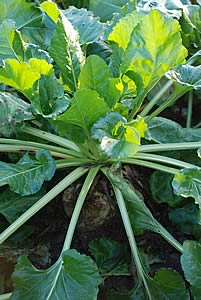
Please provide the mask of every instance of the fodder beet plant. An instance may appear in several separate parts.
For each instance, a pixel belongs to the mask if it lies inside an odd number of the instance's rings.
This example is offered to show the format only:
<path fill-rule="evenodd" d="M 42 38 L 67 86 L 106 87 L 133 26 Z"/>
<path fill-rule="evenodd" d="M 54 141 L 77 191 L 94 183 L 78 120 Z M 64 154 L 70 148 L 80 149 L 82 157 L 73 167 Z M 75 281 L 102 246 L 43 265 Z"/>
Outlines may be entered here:
<path fill-rule="evenodd" d="M 137 4 L 133 1 L 91 1 L 87 4 L 89 9 L 70 7 L 65 10 L 59 9 L 56 4 L 50 1 L 31 3 L 24 0 L 0 1 L 0 135 L 0 151 L 4 153 L 18 153 L 19 159 L 16 164 L 12 159 L 0 162 L 0 183 L 2 194 L 0 202 L 0 211 L 6 200 L 11 209 L 5 215 L 10 224 L 0 235 L 0 245 L 4 242 L 41 209 L 81 177 L 86 176 L 73 211 L 61 254 L 55 264 L 47 269 L 38 270 L 25 255 L 19 258 L 13 276 L 14 291 L 10 294 L 1 294 L 0 299 L 27 300 L 46 300 L 51 299 L 88 300 L 97 298 L 98 288 L 102 281 L 98 268 L 90 257 L 79 253 L 70 247 L 78 219 L 88 192 L 98 173 L 102 173 L 108 180 L 114 193 L 127 236 L 136 270 L 136 284 L 127 295 L 121 295 L 122 299 L 190 299 L 190 294 L 196 299 L 200 299 L 201 287 L 201 245 L 195 241 L 186 241 L 182 245 L 156 220 L 140 195 L 128 180 L 124 178 L 122 167 L 126 165 L 141 166 L 167 173 L 172 182 L 174 193 L 183 197 L 193 197 L 197 210 L 201 205 L 201 172 L 199 160 L 201 153 L 201 129 L 191 127 L 193 89 L 199 91 L 201 84 L 201 68 L 199 64 L 200 54 L 194 46 L 199 39 L 199 6 L 171 1 L 171 5 L 167 6 L 164 1 L 141 1 Z M 136 243 L 135 234 L 146 230 L 154 232 L 160 235 L 181 253 L 181 264 L 188 284 L 186 285 L 182 275 L 171 269 L 163 269 L 151 274 L 146 266 Z M 169 107 L 185 94 L 189 97 L 187 128 L 183 128 L 176 122 L 158 116 L 165 108 Z M 45 181 L 50 181 L 58 170 L 68 170 L 67 176 L 40 198 L 31 196 L 40 190 Z M 22 201 L 25 197 L 27 211 L 15 214 L 16 201 Z M 175 158 L 175 153 L 185 153 L 184 159 Z M 192 163 L 191 152 L 197 155 Z M 113 299 L 120 299 L 117 294 Z"/>

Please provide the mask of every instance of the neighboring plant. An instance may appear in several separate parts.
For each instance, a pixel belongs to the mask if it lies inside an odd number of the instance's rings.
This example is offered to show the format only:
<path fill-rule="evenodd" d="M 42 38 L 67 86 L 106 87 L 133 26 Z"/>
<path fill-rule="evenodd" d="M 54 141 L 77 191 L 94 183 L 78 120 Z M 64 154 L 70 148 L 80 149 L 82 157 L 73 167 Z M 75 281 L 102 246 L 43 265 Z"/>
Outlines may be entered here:
<path fill-rule="evenodd" d="M 0 162 L 0 186 L 8 185 L 10 190 L 9 207 L 21 196 L 20 201 L 26 200 L 26 211 L 15 212 L 15 218 L 5 209 L 1 211 L 12 224 L 0 234 L 0 244 L 4 242 L 37 212 L 78 179 L 86 175 L 70 221 L 62 251 L 56 263 L 46 270 L 37 270 L 26 257 L 20 257 L 13 276 L 14 290 L 12 294 L 2 295 L 0 299 L 60 299 L 85 300 L 96 299 L 101 278 L 97 267 L 90 257 L 70 249 L 73 236 L 79 216 L 88 192 L 98 172 L 102 173 L 109 181 L 114 192 L 131 249 L 137 272 L 137 283 L 131 292 L 127 295 L 128 299 L 189 299 L 189 293 L 182 278 L 176 271 L 168 269 L 160 269 L 152 279 L 144 263 L 136 243 L 135 235 L 147 230 L 158 233 L 182 254 L 181 261 L 185 276 L 192 287 L 191 291 L 195 299 L 199 299 L 201 252 L 201 245 L 193 241 L 186 241 L 183 246 L 156 220 L 137 192 L 123 175 L 122 166 L 128 164 L 145 167 L 165 172 L 173 177 L 172 185 L 175 195 L 194 198 L 196 206 L 201 206 L 201 168 L 194 163 L 170 157 L 173 151 L 194 150 L 200 155 L 201 141 L 200 137 L 201 129 L 183 128 L 175 122 L 156 116 L 187 92 L 191 93 L 190 104 L 192 100 L 192 89 L 200 90 L 201 66 L 192 66 L 192 62 L 185 64 L 187 50 L 182 44 L 179 22 L 158 9 L 136 9 L 134 1 L 122 8 L 115 9 L 116 14 L 110 23 L 103 23 L 89 11 L 72 7 L 64 11 L 59 10 L 53 2 L 45 1 L 38 7 L 21 0 L 9 0 L 0 4 L 0 57 L 1 61 L 0 80 L 4 85 L 0 94 L 0 152 L 26 152 L 17 163 Z M 69 174 L 46 194 L 40 198 L 31 196 L 40 191 L 44 182 L 52 179 L 56 170 L 69 169 Z M 153 91 L 167 72 L 170 79 L 161 88 L 148 104 L 144 101 L 148 94 Z M 173 88 L 168 99 L 164 100 L 160 106 L 147 115 L 171 86 Z M 98 262 L 100 272 L 104 274 L 111 269 L 100 269 L 101 259 L 92 253 Z M 101 246 L 91 244 L 91 250 Z M 91 9 L 95 7 L 95 1 L 91 1 Z M 30 206 L 27 210 L 27 202 L 30 196 Z M 170 155 L 162 155 L 163 150 Z M 111 247 L 118 248 L 111 242 Z"/>

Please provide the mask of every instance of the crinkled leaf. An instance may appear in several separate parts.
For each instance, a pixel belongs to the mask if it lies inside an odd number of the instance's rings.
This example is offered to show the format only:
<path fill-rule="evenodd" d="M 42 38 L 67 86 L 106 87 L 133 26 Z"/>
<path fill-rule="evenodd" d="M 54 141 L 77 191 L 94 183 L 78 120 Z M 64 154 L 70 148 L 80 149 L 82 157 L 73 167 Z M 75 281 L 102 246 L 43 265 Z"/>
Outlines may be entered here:
<path fill-rule="evenodd" d="M 185 200 L 180 196 L 176 196 L 173 192 L 172 183 L 173 175 L 166 173 L 158 171 L 156 171 L 151 175 L 150 182 L 150 187 L 152 195 L 155 201 L 159 203 L 166 203 L 171 207 L 175 207 L 182 203 Z"/>
<path fill-rule="evenodd" d="M 137 79 L 142 81 L 141 88 L 145 94 L 155 85 L 166 72 L 184 62 L 184 58 L 186 57 L 187 53 L 186 49 L 183 47 L 180 32 L 180 27 L 178 22 L 157 10 L 152 10 L 147 14 L 141 14 L 141 16 L 138 25 L 133 30 L 131 36 L 130 41 L 123 57 L 123 61 L 121 67 L 122 72 L 133 71 L 137 81 Z"/>
<path fill-rule="evenodd" d="M 13 19 L 16 23 L 16 28 L 20 30 L 23 38 L 26 42 L 28 42 L 41 45 L 43 48 L 47 29 L 43 21 L 43 15 L 40 9 L 39 9 L 31 3 L 23 0 L 8 0 L 0 2 L 0 23 L 5 19 Z"/>
<path fill-rule="evenodd" d="M 0 208 L 0 214 L 1 214 L 6 218 L 9 223 L 13 222 L 19 217 L 29 208 L 41 198 L 45 194 L 45 190 L 42 190 L 37 193 L 33 195 L 27 196 L 21 196 L 13 192 L 8 189 L 7 189 L 1 193 Z"/>
<path fill-rule="evenodd" d="M 13 59 L 23 60 L 24 54 L 23 43 L 20 34 L 15 29 L 15 23 L 14 21 L 9 19 L 10 20 L 4 20 L 0 26 L 0 59 L 15 58 Z"/>
<path fill-rule="evenodd" d="M 8 136 L 12 135 L 22 124 L 24 122 L 22 121 L 34 119 L 31 111 L 31 106 L 19 98 L 9 93 L 5 93 L 0 92 L 0 135 Z"/>
<path fill-rule="evenodd" d="M 42 74 L 52 74 L 53 70 L 53 66 L 52 65 L 47 63 L 47 61 L 38 59 L 36 58 L 31 58 L 28 63 L 24 62 L 21 63 L 14 59 L 7 59 L 5 60 L 5 64 L 4 66 L 0 68 L 0 81 L 5 84 L 11 86 L 15 88 L 23 93 L 29 98 L 30 91 L 34 83 L 34 82 L 38 80 Z"/>
<path fill-rule="evenodd" d="M 42 75 L 40 79 L 35 83 L 33 88 L 34 92 L 32 93 L 31 100 L 32 105 L 35 112 L 42 115 L 44 117 L 50 118 L 54 118 L 58 115 L 62 113 L 67 109 L 69 105 L 69 101 L 67 97 L 64 95 L 64 91 L 62 83 L 53 76 L 46 75 Z"/>
<path fill-rule="evenodd" d="M 86 89 L 81 89 L 74 94 L 74 98 L 71 101 L 71 105 L 69 109 L 64 113 L 58 117 L 54 124 L 60 133 L 61 131 L 69 131 L 68 124 L 74 125 L 71 128 L 73 132 L 75 131 L 76 136 L 79 132 L 83 133 L 84 128 L 84 133 L 89 132 L 91 127 L 96 121 L 98 119 L 106 114 L 109 110 L 109 109 L 104 100 L 94 91 Z"/>
<path fill-rule="evenodd" d="M 49 63 L 52 63 L 52 60 L 49 55 L 47 51 L 41 50 L 39 46 L 34 44 L 26 44 L 25 51 L 25 61 L 29 61 L 29 59 L 33 58 L 42 59 L 40 60 L 45 60 Z"/>
<path fill-rule="evenodd" d="M 89 6 L 89 10 L 91 10 L 95 15 L 99 16 L 102 20 L 106 21 L 111 19 L 114 13 L 120 12 L 121 7 L 125 5 L 128 1 L 129 0 L 106 0 L 108 1 L 102 0 L 90 0 Z"/>
<path fill-rule="evenodd" d="M 80 88 L 87 88 L 93 90 L 94 90 L 103 98 L 104 98 L 108 105 L 108 106 L 112 108 L 120 98 L 120 92 L 121 92 L 118 88 L 119 79 L 110 78 L 112 77 L 112 75 L 107 64 L 105 63 L 103 59 L 95 55 L 90 55 L 87 59 L 85 64 L 82 69 L 79 78 L 79 84 Z"/>
<path fill-rule="evenodd" d="M 14 288 L 15 288 L 11 298 L 13 300 L 29 299 L 38 300 L 38 299 L 45 300 L 51 299 L 52 300 L 61 299 L 72 300 L 92 300 L 96 299 L 98 292 L 98 286 L 101 282 L 101 278 L 99 274 L 96 266 L 92 260 L 88 256 L 79 254 L 76 250 L 67 250 L 62 254 L 62 258 L 47 270 L 39 270 L 34 267 L 26 257 L 20 257 L 13 276 Z"/>
<path fill-rule="evenodd" d="M 134 155 L 138 151 L 140 143 L 140 135 L 136 129 L 132 126 L 127 125 L 127 120 L 117 113 L 112 112 L 107 114 L 106 116 L 98 120 L 93 126 L 91 132 L 93 138 L 100 141 L 100 146 L 101 150 L 111 157 L 116 158 L 128 157 Z"/>
<path fill-rule="evenodd" d="M 49 50 L 50 55 L 54 60 L 60 69 L 63 80 L 65 84 L 67 84 L 72 91 L 76 91 L 78 77 L 80 72 L 80 69 L 84 62 L 84 56 L 79 43 L 79 36 L 77 32 L 72 25 L 65 16 L 61 15 L 61 16 L 56 26 L 56 29 L 53 34 L 50 45 Z"/>
<path fill-rule="evenodd" d="M 124 246 L 113 240 L 106 239 L 104 238 L 100 238 L 102 239 L 91 241 L 89 244 L 89 250 L 91 254 L 94 258 L 102 277 L 111 276 L 123 276 L 130 275 L 130 269 L 129 252 L 128 248 Z"/>
<path fill-rule="evenodd" d="M 201 244 L 198 243 L 194 241 L 185 241 L 183 245 L 184 249 L 184 251 L 181 257 L 181 262 L 185 277 L 189 282 L 192 286 L 192 290 L 193 294 L 195 300 L 199 300 L 200 299 L 201 287 Z"/>
<path fill-rule="evenodd" d="M 155 141 L 159 143 L 163 143 L 194 142 L 200 142 L 201 130 L 200 128 L 195 129 L 193 128 L 187 129 L 189 128 L 182 128 L 182 126 L 174 121 L 165 118 L 159 117 L 155 117 L 149 122 L 148 127 L 148 131 L 147 138 Z"/>
<path fill-rule="evenodd" d="M 99 18 L 95 17 L 94 16 L 92 12 L 85 9 L 84 8 L 78 9 L 72 6 L 63 12 L 63 13 L 72 24 L 74 28 L 78 30 L 80 38 L 80 42 L 82 45 L 85 44 L 91 43 L 99 40 L 103 35 L 105 29 L 105 25 L 99 21 Z"/>
<path fill-rule="evenodd" d="M 199 206 L 201 207 L 201 168 L 191 168 L 187 169 L 183 169 L 178 172 L 174 177 L 174 179 L 172 183 L 175 194 L 180 195 L 186 198 L 187 197 L 192 197 L 195 199 L 195 203 L 200 205 Z"/>
<path fill-rule="evenodd" d="M 55 162 L 48 151 L 44 150 L 39 150 L 36 154 L 36 159 L 32 159 L 28 154 L 25 154 L 21 160 L 16 164 L 7 163 L 3 162 L 0 162 L 0 186 L 8 184 L 10 188 L 10 190 L 23 196 L 33 194 L 39 191 L 43 185 L 44 181 L 49 181 L 53 177 L 56 167 Z"/>
<path fill-rule="evenodd" d="M 200 90 L 201 88 L 201 66 L 192 66 L 188 64 L 184 65 L 182 65 L 178 67 L 175 71 L 172 71 L 169 73 L 171 76 L 179 85 L 177 88 L 179 92 L 182 91 L 182 92 L 186 92 L 193 89 L 198 90 Z"/>

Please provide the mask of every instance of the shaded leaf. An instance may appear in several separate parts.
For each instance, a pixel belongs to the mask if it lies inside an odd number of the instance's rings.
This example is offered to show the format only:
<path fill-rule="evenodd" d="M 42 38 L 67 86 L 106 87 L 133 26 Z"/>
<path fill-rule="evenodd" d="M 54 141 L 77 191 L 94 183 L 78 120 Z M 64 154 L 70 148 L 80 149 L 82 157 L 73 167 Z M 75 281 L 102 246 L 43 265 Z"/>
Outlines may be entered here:
<path fill-rule="evenodd" d="M 107 114 L 106 116 L 98 120 L 93 126 L 91 132 L 93 138 L 100 141 L 100 149 L 104 152 L 109 156 L 115 158 L 119 158 L 128 157 L 134 155 L 138 151 L 140 143 L 140 135 L 136 128 L 132 126 L 127 125 L 127 120 L 117 113 L 112 112 Z"/>
<path fill-rule="evenodd" d="M 0 23 L 5 19 L 13 19 L 16 24 L 16 28 L 20 30 L 24 41 L 36 44 L 41 44 L 39 45 L 44 46 L 44 42 L 47 29 L 43 21 L 43 15 L 39 9 L 31 3 L 23 0 L 9 0 L 0 2 Z"/>
<path fill-rule="evenodd" d="M 117 79 L 112 78 L 111 79 L 112 75 L 107 64 L 105 63 L 103 59 L 95 55 L 90 55 L 87 59 L 85 64 L 82 69 L 79 78 L 79 85 L 81 89 L 83 88 L 87 88 L 95 91 L 103 98 L 104 98 L 108 105 L 108 106 L 112 108 L 120 98 L 120 90 L 118 90 L 118 86 L 119 80 Z"/>
<path fill-rule="evenodd" d="M 201 168 L 191 168 L 187 169 L 183 169 L 178 172 L 174 177 L 172 184 L 174 191 L 177 195 L 180 195 L 186 198 L 188 197 L 192 197 L 195 199 L 195 203 L 200 205 L 199 206 L 201 207 Z"/>
<path fill-rule="evenodd" d="M 112 51 L 110 47 L 104 41 L 100 40 L 99 42 L 95 42 L 88 45 L 86 50 L 86 54 L 87 56 L 92 55 L 96 55 L 100 57 L 108 64 L 109 64 L 111 55 L 112 55 Z"/>
<path fill-rule="evenodd" d="M 50 45 L 49 50 L 50 55 L 54 60 L 60 69 L 63 80 L 65 84 L 67 84 L 72 91 L 76 91 L 75 90 L 77 86 L 77 82 L 81 67 L 84 63 L 84 56 L 79 43 L 79 36 L 77 32 L 72 25 L 65 16 L 61 15 L 61 16 L 56 26 L 56 29 L 53 34 Z"/>
<path fill-rule="evenodd" d="M 39 191 L 43 185 L 44 181 L 49 181 L 53 177 L 56 167 L 55 162 L 48 151 L 44 150 L 39 150 L 36 154 L 36 159 L 32 159 L 28 154 L 25 154 L 21 160 L 16 164 L 7 163 L 3 162 L 0 162 L 0 186 L 8 184 L 10 188 L 10 190 L 23 196 L 33 194 Z"/>
<path fill-rule="evenodd" d="M 158 171 L 156 171 L 151 175 L 150 182 L 150 187 L 152 195 L 155 201 L 159 203 L 166 203 L 171 207 L 175 207 L 182 203 L 185 200 L 180 196 L 176 196 L 173 191 L 172 185 L 172 181 L 174 176 L 171 174 L 166 173 Z"/>
<path fill-rule="evenodd" d="M 40 300 L 55 299 L 78 300 L 82 299 L 85 300 L 92 300 L 96 299 L 98 291 L 98 285 L 102 282 L 96 266 L 92 260 L 85 255 L 81 255 L 74 250 L 67 250 L 62 254 L 62 258 L 57 261 L 53 266 L 46 270 L 39 270 L 34 267 L 26 257 L 20 257 L 13 276 L 14 285 L 15 289 L 11 299 L 16 300 L 28 298 L 35 300 L 42 299 Z"/>
<path fill-rule="evenodd" d="M 6 218 L 9 223 L 13 222 L 19 217 L 29 208 L 41 198 L 45 193 L 44 189 L 35 194 L 30 196 L 23 196 L 23 197 L 13 192 L 8 189 L 7 189 L 1 193 L 0 208 L 0 214 L 1 214 Z"/>
<path fill-rule="evenodd" d="M 64 91 L 62 83 L 53 76 L 46 75 L 42 75 L 40 79 L 35 83 L 33 88 L 34 92 L 32 93 L 31 100 L 32 105 L 35 112 L 42 115 L 43 117 L 48 118 L 54 118 L 58 115 L 62 113 L 67 109 L 69 105 L 69 101 L 67 97 L 64 95 Z"/>
<path fill-rule="evenodd" d="M 63 12 L 63 13 L 72 24 L 75 29 L 79 32 L 80 39 L 80 43 L 81 45 L 95 42 L 102 38 L 105 29 L 105 25 L 99 21 L 99 18 L 95 17 L 94 16 L 92 12 L 85 9 L 84 8 L 78 9 L 72 6 Z"/>
<path fill-rule="evenodd" d="M 148 131 L 147 138 L 159 143 L 163 143 L 194 142 L 200 142 L 201 130 L 200 128 L 195 129 L 193 128 L 187 129 L 189 128 L 182 128 L 182 126 L 176 122 L 169 119 L 164 118 L 160 117 L 155 117 L 149 122 L 148 127 Z"/>
<path fill-rule="evenodd" d="M 0 108 L 1 106 L 0 113 L 0 135 L 9 136 L 13 134 L 23 123 L 23 121 L 33 119 L 33 116 L 31 110 L 31 106 L 25 102 L 21 99 L 9 93 L 5 93 L 0 92 Z"/>
<path fill-rule="evenodd" d="M 106 21 L 111 19 L 114 13 L 120 12 L 121 7 L 125 5 L 128 1 L 129 0 L 107 0 L 109 1 L 101 0 L 90 0 L 89 6 L 89 10 L 91 10 L 95 15 L 99 16 L 102 20 Z"/>
<path fill-rule="evenodd" d="M 12 20 L 4 20 L 0 26 L 0 59 L 14 58 L 15 59 L 19 60 L 23 60 L 24 54 L 23 43 L 20 34 L 15 29 L 15 22 Z"/>
<path fill-rule="evenodd" d="M 189 282 L 192 286 L 192 290 L 193 294 L 195 300 L 199 300 L 200 299 L 201 285 L 201 244 L 198 243 L 194 241 L 185 241 L 183 245 L 184 249 L 184 251 L 181 257 L 181 262 L 185 277 Z"/>
<path fill-rule="evenodd" d="M 124 276 L 128 275 L 128 277 L 131 273 L 130 269 L 129 252 L 128 248 L 124 246 L 113 240 L 106 239 L 104 238 L 100 238 L 102 239 L 91 241 L 89 244 L 89 250 L 91 254 L 94 258 L 99 270 L 99 271 L 103 277 L 108 276 Z"/>

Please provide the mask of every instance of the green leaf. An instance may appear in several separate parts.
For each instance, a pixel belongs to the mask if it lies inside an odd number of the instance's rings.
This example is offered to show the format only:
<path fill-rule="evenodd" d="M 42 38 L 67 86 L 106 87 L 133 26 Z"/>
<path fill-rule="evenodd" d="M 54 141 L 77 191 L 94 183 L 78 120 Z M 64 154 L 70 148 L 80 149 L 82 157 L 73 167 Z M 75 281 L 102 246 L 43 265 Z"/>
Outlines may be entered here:
<path fill-rule="evenodd" d="M 60 69 L 63 80 L 65 84 L 67 84 L 72 91 L 76 90 L 78 78 L 80 71 L 81 66 L 84 64 L 84 56 L 79 43 L 79 36 L 77 32 L 72 25 L 65 16 L 61 15 L 61 17 L 56 26 L 56 29 L 53 34 L 50 45 L 49 50 L 50 55 L 54 60 Z"/>
<path fill-rule="evenodd" d="M 174 177 L 172 184 L 175 194 L 180 195 L 186 198 L 188 197 L 192 197 L 195 199 L 195 203 L 198 204 L 201 209 L 201 168 L 190 168 L 188 169 L 183 169 L 178 172 Z"/>
<path fill-rule="evenodd" d="M 113 276 L 128 276 L 131 274 L 130 269 L 130 264 L 127 247 L 121 245 L 117 242 L 116 241 L 103 238 L 100 238 L 102 239 L 91 241 L 89 244 L 89 250 L 91 254 L 94 258 L 102 277 Z"/>
<path fill-rule="evenodd" d="M 12 19 L 16 22 L 16 27 L 21 33 L 24 41 L 30 43 L 39 44 L 44 47 L 44 42 L 47 30 L 46 26 L 43 22 L 43 15 L 39 9 L 31 3 L 23 0 L 9 0 L 5 1 L 0 1 L 0 23 L 6 19 Z"/>
<path fill-rule="evenodd" d="M 8 189 L 4 190 L 6 191 L 1 192 L 0 209 L 0 214 L 1 214 L 6 218 L 9 223 L 13 222 L 18 218 L 29 208 L 41 198 L 45 194 L 45 190 L 42 190 L 37 193 L 33 195 L 23 197 L 13 192 Z"/>
<path fill-rule="evenodd" d="M 194 241 L 185 241 L 183 245 L 184 249 L 184 251 L 181 257 L 181 262 L 185 277 L 189 282 L 192 286 L 192 290 L 193 294 L 195 300 L 200 300 L 201 286 L 201 244 L 198 243 Z"/>
<path fill-rule="evenodd" d="M 163 143 L 194 142 L 200 142 L 201 130 L 200 128 L 195 129 L 193 128 L 187 129 L 189 128 L 182 128 L 182 126 L 176 122 L 169 119 L 164 118 L 160 117 L 155 117 L 150 121 L 148 125 L 148 129 L 147 138 L 159 143 Z"/>
<path fill-rule="evenodd" d="M 133 30 L 131 36 L 130 41 L 122 59 L 121 69 L 124 74 L 128 71 L 133 71 L 142 81 L 145 95 L 160 79 L 166 72 L 184 62 L 184 60 L 187 55 L 186 49 L 182 46 L 182 42 L 180 34 L 180 27 L 178 22 L 157 10 L 152 10 L 147 14 L 141 14 L 141 16 L 138 25 Z"/>
<path fill-rule="evenodd" d="M 67 111 L 57 118 L 55 125 L 59 132 L 65 130 L 69 124 L 81 127 L 80 131 L 84 131 L 85 133 L 89 134 L 89 130 L 96 121 L 98 119 L 107 113 L 109 110 L 104 100 L 94 91 L 86 89 L 81 89 L 74 94 L 74 98 L 71 101 L 71 106 Z"/>
<path fill-rule="evenodd" d="M 108 39 L 110 41 L 114 42 L 121 48 L 125 51 L 130 41 L 131 35 L 134 29 L 138 23 L 140 19 L 140 14 L 134 11 L 132 14 L 129 14 L 119 20 L 119 22 L 112 28 L 112 32 L 109 34 Z"/>
<path fill-rule="evenodd" d="M 184 199 L 180 196 L 176 196 L 173 191 L 172 185 L 173 175 L 166 173 L 158 171 L 156 171 L 151 175 L 150 182 L 150 187 L 153 198 L 156 202 L 161 203 L 166 203 L 171 207 L 176 207 L 184 201 Z"/>
<path fill-rule="evenodd" d="M 100 149 L 108 155 L 109 157 L 118 158 L 128 157 L 134 155 L 138 151 L 140 143 L 140 135 L 138 131 L 132 126 L 127 125 L 127 120 L 117 113 L 112 112 L 107 114 L 106 116 L 98 120 L 93 126 L 91 132 L 93 138 L 100 141 Z"/>
<path fill-rule="evenodd" d="M 183 93 L 193 89 L 198 90 L 200 90 L 201 88 L 201 66 L 193 66 L 186 64 L 187 65 L 182 65 L 180 66 L 174 71 L 169 72 L 170 76 L 171 74 L 172 79 L 176 80 L 176 81 L 179 85 L 176 90 L 178 90 L 178 92 L 181 92 L 182 91 Z"/>
<path fill-rule="evenodd" d="M 64 95 L 64 91 L 62 83 L 53 76 L 46 75 L 42 75 L 40 79 L 35 83 L 33 88 L 34 92 L 32 93 L 31 100 L 32 105 L 35 112 L 41 115 L 46 118 L 54 118 L 58 115 L 62 113 L 67 109 L 69 105 L 69 101 L 67 97 Z"/>
<path fill-rule="evenodd" d="M 86 51 L 86 56 L 88 56 L 93 55 L 93 54 L 98 56 L 104 60 L 107 64 L 109 64 L 111 55 L 112 55 L 112 51 L 110 47 L 104 41 L 100 40 L 99 42 L 95 42 L 88 45 Z"/>
<path fill-rule="evenodd" d="M 57 23 L 59 18 L 60 13 L 58 8 L 57 7 L 56 3 L 49 1 L 44 1 L 40 6 L 47 14 L 55 23 Z"/>
<path fill-rule="evenodd" d="M 112 17 L 114 13 L 120 12 L 121 7 L 125 5 L 128 1 L 129 0 L 106 0 L 108 1 L 102 0 L 90 0 L 89 5 L 89 10 L 91 10 L 94 14 L 98 16 L 104 21 L 111 20 Z"/>
<path fill-rule="evenodd" d="M 103 98 L 104 98 L 110 108 L 112 108 L 120 98 L 120 91 L 118 90 L 118 86 L 119 80 L 117 79 L 112 78 L 111 79 L 112 75 L 107 64 L 105 63 L 103 59 L 95 55 L 90 55 L 87 59 L 85 64 L 82 69 L 79 78 L 79 84 L 81 89 L 83 88 L 87 88 L 95 91 Z"/>
<path fill-rule="evenodd" d="M 53 266 L 46 270 L 39 270 L 34 267 L 26 257 L 20 257 L 13 276 L 14 288 L 15 288 L 11 298 L 13 300 L 31 299 L 36 300 L 40 299 L 43 300 L 53 299 L 80 300 L 93 300 L 97 298 L 98 290 L 98 285 L 102 282 L 96 266 L 92 260 L 88 256 L 79 254 L 76 250 L 67 250 L 62 254 L 62 258 L 57 261 Z"/>
<path fill-rule="evenodd" d="M 197 152 L 198 153 L 198 157 L 201 158 L 201 148 L 199 148 Z"/>
<path fill-rule="evenodd" d="M 196 235 L 196 230 L 198 229 L 201 234 L 200 215 L 200 211 L 198 207 L 198 206 L 193 203 L 189 203 L 185 205 L 185 206 L 174 209 L 169 212 L 169 218 L 172 223 L 177 226 L 178 229 L 182 232 L 186 234 Z"/>
<path fill-rule="evenodd" d="M 23 196 L 33 194 L 39 191 L 43 185 L 44 181 L 49 181 L 53 176 L 55 172 L 56 167 L 55 162 L 48 151 L 44 150 L 39 150 L 36 154 L 36 159 L 32 159 L 28 154 L 25 154 L 21 160 L 16 164 L 7 163 L 3 162 L 0 162 L 0 186 L 8 184 L 10 188 L 10 190 Z"/>
<path fill-rule="evenodd" d="M 72 6 L 63 12 L 63 13 L 72 24 L 75 29 L 79 32 L 80 39 L 80 43 L 81 45 L 95 42 L 102 38 L 104 33 L 105 27 L 105 25 L 99 21 L 99 18 L 95 17 L 94 16 L 92 12 L 85 9 L 84 8 L 78 9 Z"/>
<path fill-rule="evenodd" d="M 12 20 L 4 20 L 0 26 L 0 59 L 14 58 L 15 59 L 19 60 L 23 60 L 24 54 L 23 43 L 20 34 L 15 29 L 15 22 Z"/>
<path fill-rule="evenodd" d="M 25 94 L 29 99 L 30 96 L 30 91 L 34 83 L 34 82 L 38 80 L 42 74 L 46 75 L 48 74 L 52 74 L 53 70 L 53 66 L 52 65 L 47 63 L 47 61 L 38 59 L 36 58 L 31 58 L 28 63 L 24 62 L 21 63 L 14 59 L 7 59 L 5 60 L 5 64 L 4 66 L 0 68 L 0 81 L 5 84 L 13 87 Z"/>
<path fill-rule="evenodd" d="M 120 189 L 126 202 L 126 206 L 129 214 L 130 219 L 133 229 L 136 234 L 141 234 L 145 230 L 150 230 L 154 232 L 159 232 L 159 228 L 158 223 L 154 218 L 149 210 L 146 206 L 143 199 L 141 193 L 139 196 L 139 192 L 135 190 L 134 189 L 125 179 L 120 176 L 117 175 L 108 170 L 108 172 L 107 173 L 113 184 Z"/>
<path fill-rule="evenodd" d="M 9 136 L 11 135 L 22 125 L 23 121 L 33 119 L 33 116 L 31 110 L 31 106 L 19 98 L 9 93 L 1 92 L 0 93 L 0 108 L 1 106 L 0 113 L 0 135 Z"/>

